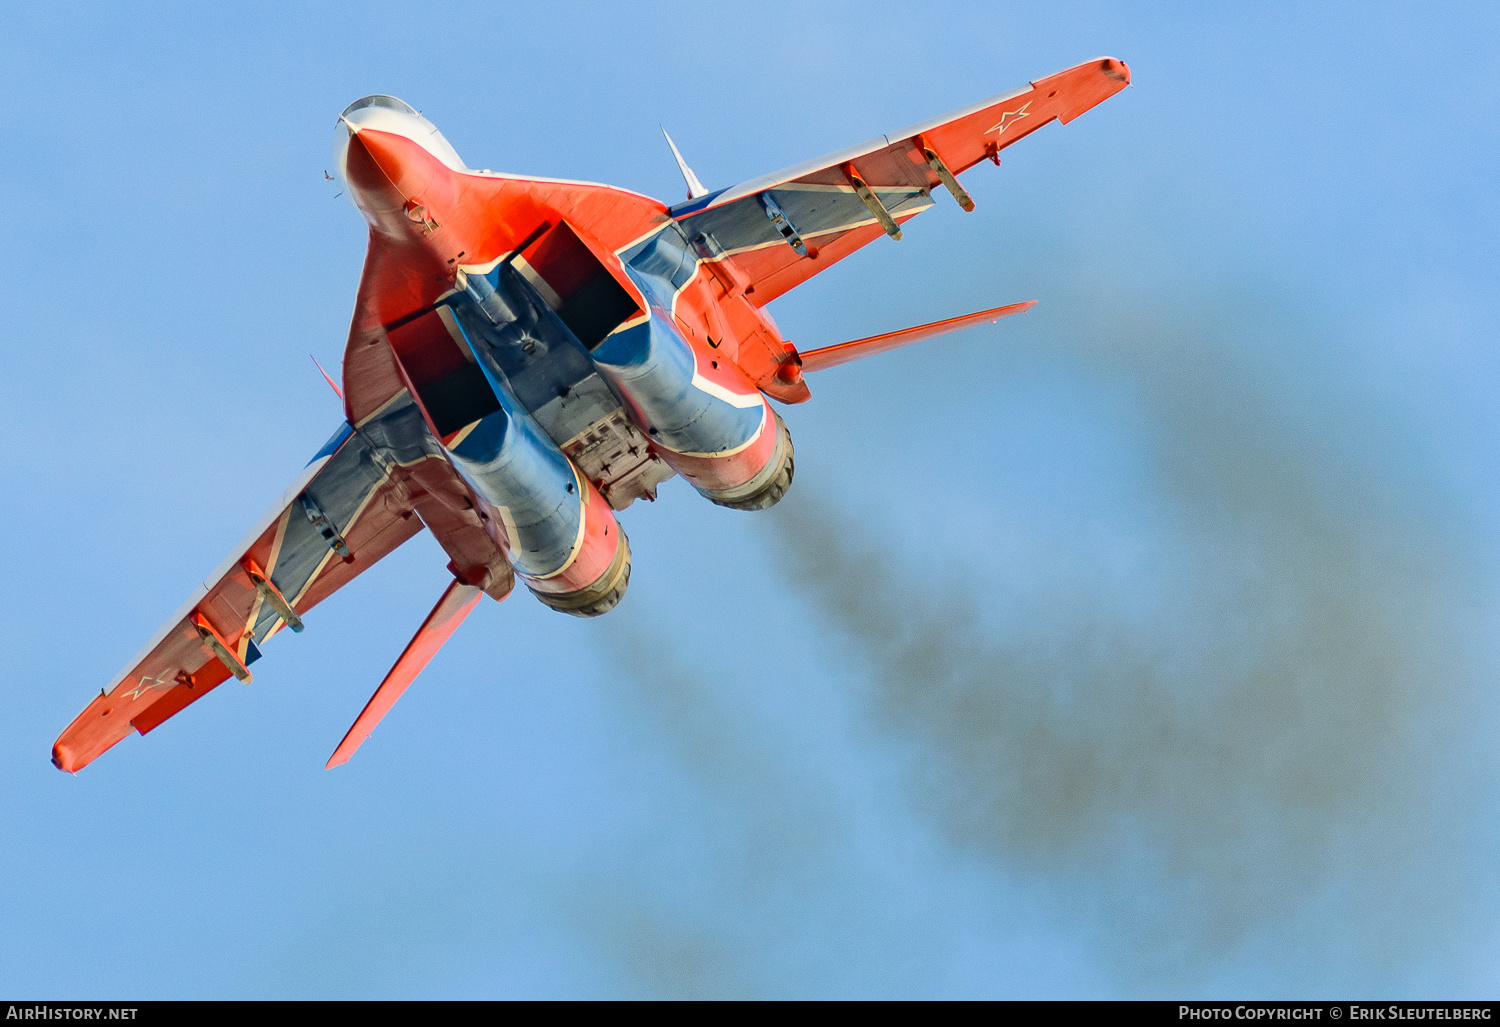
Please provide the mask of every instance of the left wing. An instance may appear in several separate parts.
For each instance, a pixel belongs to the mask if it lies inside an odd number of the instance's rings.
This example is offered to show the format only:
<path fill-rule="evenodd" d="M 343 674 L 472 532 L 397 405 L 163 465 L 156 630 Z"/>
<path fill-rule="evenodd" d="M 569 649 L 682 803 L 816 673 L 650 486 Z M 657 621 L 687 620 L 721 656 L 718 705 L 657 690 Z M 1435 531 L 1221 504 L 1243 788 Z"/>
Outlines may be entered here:
<path fill-rule="evenodd" d="M 364 439 L 346 424 L 334 435 L 281 498 L 136 657 L 60 736 L 53 748 L 53 763 L 65 771 L 77 772 L 131 732 L 146 733 L 233 675 L 246 682 L 266 640 L 286 625 L 301 631 L 300 616 L 419 531 L 422 527 L 400 485 L 376 459 Z"/>
<path fill-rule="evenodd" d="M 999 164 L 998 152 L 1053 120 L 1067 123 L 1129 85 L 1129 69 L 1123 62 L 1105 56 L 1033 82 L 1028 88 L 998 96 L 837 152 L 671 208 L 671 214 L 690 242 L 709 260 L 729 256 L 748 280 L 745 295 L 760 307 L 885 233 L 900 239 L 902 223 L 931 206 L 933 189 L 947 189 L 966 210 L 975 206 L 955 176 L 988 158 Z"/>

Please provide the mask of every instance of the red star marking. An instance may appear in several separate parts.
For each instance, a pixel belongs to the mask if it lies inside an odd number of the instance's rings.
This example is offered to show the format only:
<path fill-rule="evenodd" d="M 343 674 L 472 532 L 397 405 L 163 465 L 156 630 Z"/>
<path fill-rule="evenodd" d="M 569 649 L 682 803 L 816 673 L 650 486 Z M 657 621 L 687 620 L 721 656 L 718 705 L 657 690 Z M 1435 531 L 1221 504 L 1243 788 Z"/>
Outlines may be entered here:
<path fill-rule="evenodd" d="M 144 691 L 164 691 L 170 688 L 174 682 L 167 682 L 163 680 L 171 672 L 163 671 L 154 678 L 142 676 L 138 684 L 131 688 L 121 692 L 121 697 L 136 701 Z"/>
<path fill-rule="evenodd" d="M 1031 101 L 1029 101 L 1017 110 L 1009 112 L 1003 112 L 999 122 L 987 130 L 984 134 L 995 133 L 999 136 L 1013 122 L 1023 117 L 1030 116 L 1028 111 Z"/>

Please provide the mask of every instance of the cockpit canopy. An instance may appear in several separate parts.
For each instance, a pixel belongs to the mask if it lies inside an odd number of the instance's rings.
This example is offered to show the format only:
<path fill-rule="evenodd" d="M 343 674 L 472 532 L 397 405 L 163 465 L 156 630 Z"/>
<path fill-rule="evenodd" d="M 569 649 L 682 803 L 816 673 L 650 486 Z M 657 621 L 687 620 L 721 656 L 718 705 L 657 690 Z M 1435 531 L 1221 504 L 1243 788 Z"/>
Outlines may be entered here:
<path fill-rule="evenodd" d="M 374 94 L 356 100 L 342 111 L 334 132 L 332 154 L 335 172 L 350 200 L 369 216 L 356 190 L 349 185 L 347 163 L 350 140 L 357 132 L 370 131 L 403 137 L 417 144 L 452 171 L 464 172 L 468 170 L 461 158 L 434 125 L 408 104 L 392 95 Z M 369 196 L 363 202 L 374 202 Z"/>
<path fill-rule="evenodd" d="M 371 107 L 379 107 L 397 111 L 415 116 L 420 116 L 418 112 L 409 105 L 397 98 L 386 95 L 376 94 L 361 98 L 352 103 L 342 111 L 341 118 L 346 117 L 356 111 Z"/>

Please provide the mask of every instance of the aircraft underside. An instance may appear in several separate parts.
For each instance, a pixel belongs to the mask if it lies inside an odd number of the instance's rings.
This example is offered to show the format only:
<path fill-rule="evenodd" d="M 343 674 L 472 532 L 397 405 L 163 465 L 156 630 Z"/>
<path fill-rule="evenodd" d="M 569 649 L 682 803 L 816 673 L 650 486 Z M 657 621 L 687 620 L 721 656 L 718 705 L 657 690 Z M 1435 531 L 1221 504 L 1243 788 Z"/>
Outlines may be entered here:
<path fill-rule="evenodd" d="M 345 421 L 279 502 L 121 674 L 56 741 L 53 761 L 75 772 L 134 730 L 146 734 L 230 677 L 248 682 L 264 645 L 284 628 L 300 631 L 308 610 L 425 527 L 447 552 L 453 581 L 328 763 L 344 763 L 482 596 L 504 601 L 518 580 L 549 608 L 577 616 L 603 615 L 623 598 L 630 576 L 630 547 L 616 515 L 678 475 L 713 504 L 744 510 L 764 510 L 785 496 L 795 471 L 791 434 L 767 399 L 794 405 L 811 397 L 803 374 L 1027 309 L 1027 302 L 802 353 L 783 337 L 764 305 L 876 238 L 902 236 L 902 226 L 946 192 L 967 211 L 975 204 L 955 177 L 1050 121 L 1068 122 L 1129 84 L 1124 64 L 1104 57 L 934 120 L 730 189 L 709 193 L 682 163 L 689 199 L 674 205 L 608 186 L 470 170 L 432 124 L 399 99 L 375 95 L 349 105 L 336 126 L 334 156 L 341 183 L 369 225 L 369 248 L 343 364 Z"/>

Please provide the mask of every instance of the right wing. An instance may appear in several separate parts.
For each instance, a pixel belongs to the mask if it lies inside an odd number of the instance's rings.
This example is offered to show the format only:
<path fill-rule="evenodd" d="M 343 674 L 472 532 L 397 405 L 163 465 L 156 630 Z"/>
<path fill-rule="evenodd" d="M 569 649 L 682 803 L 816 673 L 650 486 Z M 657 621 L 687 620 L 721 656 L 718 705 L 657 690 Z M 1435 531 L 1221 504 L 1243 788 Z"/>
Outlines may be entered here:
<path fill-rule="evenodd" d="M 1029 88 L 987 99 L 941 116 L 672 208 L 670 212 L 687 238 L 706 257 L 729 256 L 750 281 L 745 293 L 760 307 L 887 232 L 899 238 L 899 225 L 932 205 L 931 191 L 947 187 L 968 210 L 974 207 L 954 176 L 989 158 L 999 164 L 998 152 L 1053 120 L 1067 123 L 1129 85 L 1129 70 L 1123 62 L 1105 56 L 1033 82 Z"/>
<path fill-rule="evenodd" d="M 288 624 L 300 631 L 300 616 L 419 531 L 422 526 L 402 488 L 358 433 L 346 423 L 315 457 L 284 495 L 125 669 L 60 736 L 53 748 L 53 762 L 61 769 L 75 773 L 134 730 L 143 735 L 233 675 L 247 681 L 264 641 Z"/>

